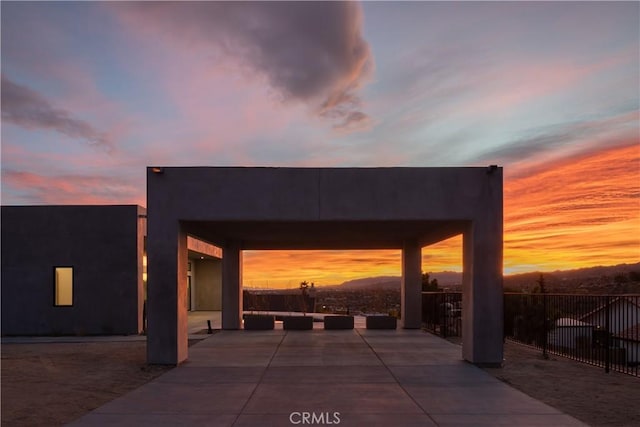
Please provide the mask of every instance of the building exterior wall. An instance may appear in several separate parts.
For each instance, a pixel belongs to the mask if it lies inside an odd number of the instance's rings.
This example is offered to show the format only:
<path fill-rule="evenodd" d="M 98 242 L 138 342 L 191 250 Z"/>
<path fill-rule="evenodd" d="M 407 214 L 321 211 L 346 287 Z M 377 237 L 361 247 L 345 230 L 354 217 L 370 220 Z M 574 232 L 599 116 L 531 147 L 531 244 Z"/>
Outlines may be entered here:
<path fill-rule="evenodd" d="M 2 229 L 1 233 L 2 257 L 1 265 L 2 335 L 78 335 L 101 334 L 135 334 L 142 330 L 143 289 L 142 282 L 142 260 L 146 210 L 136 205 L 118 206 L 2 206 L 1 211 Z M 73 267 L 73 306 L 54 306 L 54 269 L 57 265 Z"/>
<path fill-rule="evenodd" d="M 222 264 L 221 260 L 211 259 L 204 259 L 202 260 L 195 260 L 195 293 L 194 310 L 202 311 L 207 310 L 216 311 L 220 311 L 222 308 L 221 300 L 222 296 L 221 270 Z"/>
<path fill-rule="evenodd" d="M 547 334 L 547 341 L 551 348 L 556 348 L 575 349 L 581 347 L 590 347 L 592 344 L 593 330 L 593 326 L 586 325 L 584 326 L 561 326 L 554 329 Z"/>
<path fill-rule="evenodd" d="M 631 327 L 640 323 L 640 307 L 630 300 L 624 297 L 621 297 L 611 300 L 609 310 L 609 319 L 607 319 L 607 312 L 606 307 L 602 307 L 592 313 L 582 317 L 580 320 L 596 326 L 604 327 L 608 325 L 608 329 L 611 333 L 616 334 L 621 332 Z"/>

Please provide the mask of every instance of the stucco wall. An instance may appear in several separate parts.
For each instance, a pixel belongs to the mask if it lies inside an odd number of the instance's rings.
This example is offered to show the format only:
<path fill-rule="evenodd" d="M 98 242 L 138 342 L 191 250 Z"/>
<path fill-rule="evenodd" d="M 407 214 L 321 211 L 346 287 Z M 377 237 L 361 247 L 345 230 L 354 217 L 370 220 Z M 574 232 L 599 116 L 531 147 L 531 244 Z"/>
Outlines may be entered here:
<path fill-rule="evenodd" d="M 213 260 L 205 259 L 203 260 L 196 260 L 195 277 L 195 310 L 213 310 L 218 311 L 222 309 L 221 298 L 222 298 L 221 269 L 222 264 L 221 260 Z"/>
<path fill-rule="evenodd" d="M 146 213 L 142 207 L 131 206 L 2 206 L 1 211 L 2 229 L 1 233 L 2 253 L 1 289 L 2 297 L 2 335 L 41 335 L 128 334 L 137 333 L 141 330 L 142 246 L 144 230 L 140 230 L 140 217 Z M 73 307 L 54 307 L 54 266 L 73 266 Z"/>

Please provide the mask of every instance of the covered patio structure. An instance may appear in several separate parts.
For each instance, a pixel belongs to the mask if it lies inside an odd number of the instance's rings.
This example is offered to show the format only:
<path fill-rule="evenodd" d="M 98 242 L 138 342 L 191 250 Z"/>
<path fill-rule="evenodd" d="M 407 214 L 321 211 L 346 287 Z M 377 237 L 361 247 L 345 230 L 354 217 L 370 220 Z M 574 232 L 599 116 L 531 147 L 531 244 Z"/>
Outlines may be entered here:
<path fill-rule="evenodd" d="M 470 362 L 483 365 L 496 365 L 502 363 L 502 217 L 502 169 L 493 166 L 488 168 L 250 168 L 228 167 L 148 167 L 147 174 L 148 242 L 148 362 L 163 364 L 178 364 L 188 358 L 187 310 L 185 300 L 187 281 L 187 236 L 191 235 L 222 248 L 222 329 L 241 329 L 242 323 L 242 251 L 272 249 L 402 249 L 401 322 L 403 328 L 416 329 L 421 327 L 421 294 L 422 248 L 458 234 L 463 234 L 463 358 Z"/>

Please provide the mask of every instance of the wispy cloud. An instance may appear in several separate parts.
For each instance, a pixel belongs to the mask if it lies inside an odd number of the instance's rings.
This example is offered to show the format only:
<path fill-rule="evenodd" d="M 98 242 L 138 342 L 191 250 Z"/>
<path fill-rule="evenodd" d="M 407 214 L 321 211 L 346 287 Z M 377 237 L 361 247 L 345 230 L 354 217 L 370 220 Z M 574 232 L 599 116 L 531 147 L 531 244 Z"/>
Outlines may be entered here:
<path fill-rule="evenodd" d="M 63 109 L 57 108 L 43 96 L 28 87 L 15 83 L 3 74 L 1 78 L 1 89 L 2 119 L 10 123 L 29 129 L 37 129 L 54 130 L 72 138 L 77 138 L 91 145 L 107 151 L 113 151 L 115 147 L 113 143 L 105 133 L 98 130 L 85 121 L 73 117 L 71 113 Z"/>
<path fill-rule="evenodd" d="M 527 131 L 523 137 L 496 148 L 491 149 L 478 157 L 478 161 L 503 164 L 515 169 L 508 171 L 511 176 L 530 172 L 531 163 L 540 162 L 549 162 L 552 155 L 558 158 L 567 157 L 566 151 L 571 150 L 570 156 L 602 151 L 603 146 L 611 147 L 626 146 L 639 144 L 636 136 L 640 135 L 640 111 L 635 110 L 630 112 L 597 119 L 561 123 L 553 125 L 544 126 Z M 524 162 L 528 167 L 513 167 Z"/>
<path fill-rule="evenodd" d="M 400 251 L 396 250 L 359 250 L 345 251 L 329 250 L 325 251 L 311 250 L 303 251 L 246 251 L 243 260 L 243 280 L 245 285 L 255 287 L 298 287 L 300 282 L 304 280 L 321 285 L 336 285 L 348 280 L 371 276 L 400 275 L 401 264 Z"/>
<path fill-rule="evenodd" d="M 533 264 L 540 270 L 575 268 L 597 264 L 613 264 L 627 262 L 637 262 L 640 255 L 640 142 L 637 137 L 624 146 L 602 147 L 597 151 L 565 158 L 545 165 L 528 174 L 508 179 L 505 183 L 505 271 L 510 272 L 518 271 L 518 265 L 530 269 Z"/>
<path fill-rule="evenodd" d="M 401 276 L 401 250 L 323 250 L 279 251 L 246 251 L 243 260 L 243 278 L 245 285 L 253 287 L 297 287 L 303 279 L 321 285 L 334 285 L 353 279 L 376 276 Z M 462 236 L 457 236 L 423 249 L 423 271 L 462 271 Z"/>
<path fill-rule="evenodd" d="M 138 186 L 134 185 L 125 178 L 120 177 L 76 174 L 62 175 L 47 175 L 39 173 L 12 170 L 3 168 L 2 173 L 2 179 L 3 193 L 11 193 L 13 202 L 23 204 L 122 204 L 131 203 L 144 205 L 144 198 L 141 198 Z M 4 186 L 8 187 L 6 192 Z"/>

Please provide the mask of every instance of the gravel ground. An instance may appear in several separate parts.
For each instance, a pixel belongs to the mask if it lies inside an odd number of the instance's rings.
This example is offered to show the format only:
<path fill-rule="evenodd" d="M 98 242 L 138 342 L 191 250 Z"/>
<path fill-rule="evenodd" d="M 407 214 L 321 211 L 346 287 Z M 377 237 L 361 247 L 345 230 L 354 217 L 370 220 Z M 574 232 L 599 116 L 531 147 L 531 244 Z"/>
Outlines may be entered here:
<path fill-rule="evenodd" d="M 88 412 L 140 386 L 167 371 L 168 367 L 146 365 L 146 342 L 105 342 L 101 343 L 4 344 L 1 348 L 1 426 L 53 426 L 62 425 L 78 418 Z"/>
<path fill-rule="evenodd" d="M 559 356 L 549 355 L 549 359 L 544 359 L 540 351 L 508 341 L 505 345 L 505 358 L 504 367 L 497 369 L 485 369 L 488 373 L 533 397 L 550 405 L 592 426 L 640 426 L 640 378 L 615 372 L 605 373 L 604 369 L 570 360 Z"/>
<path fill-rule="evenodd" d="M 167 367 L 145 365 L 145 342 L 107 342 L 103 343 L 4 344 L 1 348 L 2 359 L 1 374 L 1 418 L 3 426 L 63 425 L 117 397 L 140 386 L 167 371 Z M 490 374 L 532 396 L 593 426 L 640 426 L 640 378 L 618 373 L 605 374 L 603 369 L 589 366 L 555 356 L 545 360 L 539 351 L 508 342 L 505 346 L 505 363 L 502 369 L 486 369 Z"/>

